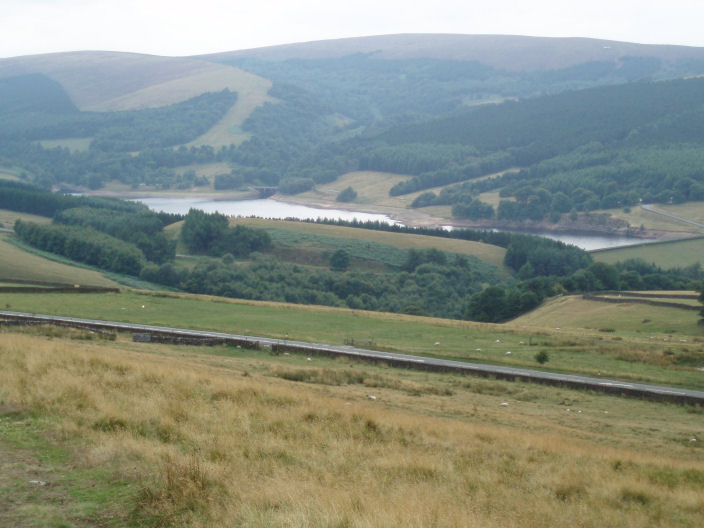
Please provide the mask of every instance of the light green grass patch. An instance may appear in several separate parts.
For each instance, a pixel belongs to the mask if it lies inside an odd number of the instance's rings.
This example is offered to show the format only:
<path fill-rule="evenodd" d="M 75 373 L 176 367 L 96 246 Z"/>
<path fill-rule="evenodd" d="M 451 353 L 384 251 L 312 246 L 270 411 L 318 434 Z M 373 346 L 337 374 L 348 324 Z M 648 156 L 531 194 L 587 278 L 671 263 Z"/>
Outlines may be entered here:
<path fill-rule="evenodd" d="M 500 325 L 325 307 L 238 300 L 183 294 L 126 292 L 115 294 L 90 295 L 82 294 L 3 294 L 3 300 L 13 310 L 188 328 L 197 328 L 239 334 L 335 344 L 339 345 L 353 342 L 356 346 L 413 354 L 536 368 L 535 354 L 544 349 L 551 358 L 544 368 L 563 372 L 605 376 L 659 384 L 704 389 L 704 379 L 697 368 L 704 365 L 704 330 L 696 325 L 696 313 L 675 309 L 676 318 L 670 318 L 668 310 L 644 305 L 630 305 L 631 316 L 615 316 L 613 312 L 590 314 L 588 308 L 561 305 L 551 308 L 549 303 L 541 318 L 523 316 L 510 324 Z M 601 311 L 623 306 L 594 302 Z M 686 335 L 687 343 L 680 342 L 679 338 Z M 679 334 L 675 340 L 669 329 Z M 640 323 L 649 317 L 651 323 Z M 563 314 L 572 313 L 572 320 Z M 599 329 L 614 329 L 607 333 Z"/>
<path fill-rule="evenodd" d="M 632 229 L 639 229 L 642 225 L 645 229 L 691 233 L 704 233 L 704 228 L 699 228 L 696 226 L 649 211 L 638 206 L 633 206 L 625 210 L 623 208 L 609 209 L 601 211 L 595 211 L 595 213 L 607 213 L 616 218 L 627 221 Z M 656 209 L 661 210 L 680 217 L 704 223 L 702 219 L 704 216 L 701 212 L 704 208 L 704 202 L 690 202 L 690 203 L 675 205 L 655 205 Z"/>
<path fill-rule="evenodd" d="M 591 253 L 595 261 L 611 264 L 630 259 L 640 259 L 666 269 L 686 267 L 697 263 L 704 264 L 704 237 L 693 239 L 651 243 L 637 246 L 603 250 Z"/>
<path fill-rule="evenodd" d="M 49 439 L 52 433 L 52 424 L 28 413 L 10 412 L 0 403 L 0 525 L 45 528 L 65 528 L 81 526 L 126 526 L 130 521 L 139 484 L 118 476 L 118 468 L 95 467 L 89 468 L 81 466 L 77 450 L 67 445 L 61 445 Z"/>
<path fill-rule="evenodd" d="M 118 286 L 115 282 L 106 278 L 100 272 L 81 268 L 48 259 L 42 256 L 26 251 L 10 242 L 8 236 L 0 236 L 0 278 L 7 279 L 30 280 L 96 286 L 113 287 Z"/>
<path fill-rule="evenodd" d="M 87 152 L 93 139 L 94 138 L 65 138 L 67 139 L 42 140 L 38 142 L 41 146 L 47 149 L 60 148 L 68 148 L 72 153 L 79 152 Z"/>
<path fill-rule="evenodd" d="M 401 249 L 426 249 L 433 248 L 443 251 L 471 256 L 503 268 L 504 248 L 484 243 L 423 235 L 390 232 L 303 222 L 292 222 L 273 220 L 242 218 L 232 219 L 233 223 L 273 230 L 290 231 L 309 236 L 355 240 L 363 243 L 377 243 Z"/>
<path fill-rule="evenodd" d="M 32 214 L 0 209 L 0 227 L 12 229 L 16 221 L 19 220 L 41 224 L 46 224 L 51 222 L 51 218 L 35 215 Z"/>
<path fill-rule="evenodd" d="M 535 310 L 512 321 L 514 325 L 526 325 L 562 329 L 577 328 L 647 334 L 656 333 L 667 333 L 694 336 L 704 336 L 704 328 L 697 324 L 700 317 L 696 311 L 637 303 L 610 303 L 584 299 L 578 295 L 569 295 L 551 299 Z M 667 302 L 681 302 L 676 299 L 661 299 Z"/>

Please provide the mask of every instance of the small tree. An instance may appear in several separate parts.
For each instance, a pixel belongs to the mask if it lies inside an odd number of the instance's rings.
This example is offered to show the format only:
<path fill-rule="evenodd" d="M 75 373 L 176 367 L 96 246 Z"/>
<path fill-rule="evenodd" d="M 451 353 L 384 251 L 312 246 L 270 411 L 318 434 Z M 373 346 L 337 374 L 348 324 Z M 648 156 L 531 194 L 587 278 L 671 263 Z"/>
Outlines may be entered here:
<path fill-rule="evenodd" d="M 342 249 L 339 249 L 333 253 L 330 259 L 330 264 L 331 270 L 336 271 L 343 271 L 347 270 L 350 264 L 350 258 L 348 252 Z"/>
<path fill-rule="evenodd" d="M 542 350 L 537 353 L 536 353 L 534 357 L 537 362 L 542 365 L 543 364 L 549 361 L 549 356 L 547 352 L 543 350 Z"/>
<path fill-rule="evenodd" d="M 336 201 L 341 202 L 349 202 L 354 201 L 357 197 L 357 192 L 350 186 L 340 192 L 337 196 Z"/>

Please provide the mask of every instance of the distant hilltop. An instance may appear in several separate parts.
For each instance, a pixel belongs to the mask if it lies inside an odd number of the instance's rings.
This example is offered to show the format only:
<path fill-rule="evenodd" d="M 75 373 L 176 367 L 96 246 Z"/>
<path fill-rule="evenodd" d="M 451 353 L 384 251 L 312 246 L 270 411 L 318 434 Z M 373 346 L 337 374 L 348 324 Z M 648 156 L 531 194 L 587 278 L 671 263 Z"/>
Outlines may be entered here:
<path fill-rule="evenodd" d="M 423 58 L 464 61 L 475 61 L 497 68 L 512 70 L 547 70 L 564 68 L 588 62 L 601 61 L 617 61 L 623 57 L 653 57 L 666 62 L 688 59 L 704 59 L 704 48 L 670 45 L 654 45 L 575 37 L 562 38 L 503 35 L 421 34 L 396 34 L 306 42 L 205 55 L 201 58 L 221 60 L 227 58 L 244 57 L 263 59 L 309 59 L 338 58 L 354 54 L 370 54 L 379 59 L 402 59 Z"/>

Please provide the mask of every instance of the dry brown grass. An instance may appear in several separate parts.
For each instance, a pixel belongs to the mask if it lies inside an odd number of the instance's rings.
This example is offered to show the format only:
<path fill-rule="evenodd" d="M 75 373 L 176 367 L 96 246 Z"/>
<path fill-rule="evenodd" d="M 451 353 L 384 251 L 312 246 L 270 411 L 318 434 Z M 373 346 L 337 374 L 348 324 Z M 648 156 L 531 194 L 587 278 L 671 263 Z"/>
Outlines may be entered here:
<path fill-rule="evenodd" d="M 276 374 L 292 366 L 272 367 L 270 359 L 220 357 L 122 341 L 103 345 L 17 334 L 0 334 L 0 404 L 17 406 L 51 420 L 58 439 L 81 442 L 86 466 L 121 466 L 120 475 L 143 483 L 134 507 L 163 525 L 186 526 L 627 526 L 698 526 L 704 511 L 704 466 L 698 449 L 683 440 L 701 431 L 701 421 L 681 408 L 519 385 L 334 363 L 338 369 L 368 370 L 377 385 L 352 384 L 301 362 L 295 370 L 313 369 L 310 384 L 280 379 Z M 415 395 L 405 389 L 410 384 L 423 385 L 453 385 L 451 393 Z M 564 398 L 581 401 L 585 414 L 565 413 Z M 609 404 L 613 414 L 608 418 L 596 409 Z M 394 387 L 395 376 L 410 376 Z M 534 391 L 542 403 L 529 403 Z M 372 389 L 378 400 L 367 400 Z M 563 406 L 550 402 L 562 398 Z"/>

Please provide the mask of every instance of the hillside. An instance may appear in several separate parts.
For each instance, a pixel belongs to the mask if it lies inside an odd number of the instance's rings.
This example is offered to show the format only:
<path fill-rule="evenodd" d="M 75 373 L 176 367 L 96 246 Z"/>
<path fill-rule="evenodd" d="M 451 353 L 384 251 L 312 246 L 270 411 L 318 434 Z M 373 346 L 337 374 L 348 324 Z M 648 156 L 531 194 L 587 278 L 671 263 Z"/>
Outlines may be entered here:
<path fill-rule="evenodd" d="M 181 102 L 207 92 L 217 92 L 227 88 L 236 92 L 246 92 L 257 86 L 268 89 L 266 81 L 241 70 L 200 60 L 114 52 L 82 51 L 0 59 L 0 79 L 32 74 L 41 74 L 59 83 L 77 107 L 84 111 L 108 111 L 131 110 L 164 106 Z"/>
<path fill-rule="evenodd" d="M 187 58 L 172 58 L 113 52 L 74 52 L 0 60 L 0 162 L 42 186 L 84 191 L 111 187 L 154 192 L 247 193 L 279 191 L 281 198 L 298 194 L 301 201 L 330 203 L 340 180 L 358 194 L 346 207 L 412 209 L 419 213 L 399 214 L 410 222 L 500 227 L 589 228 L 592 211 L 617 211 L 641 203 L 684 203 L 704 199 L 702 167 L 704 50 L 698 48 L 644 45 L 587 39 L 559 39 L 481 35 L 392 35 L 299 44 Z M 355 175 L 387 173 L 391 188 Z M 633 231 L 626 223 L 611 219 L 600 230 Z"/>
<path fill-rule="evenodd" d="M 603 61 L 617 62 L 624 57 L 652 57 L 670 63 L 693 59 L 704 60 L 704 50 L 683 46 L 648 45 L 586 38 L 556 38 L 496 35 L 401 34 L 350 38 L 300 43 L 206 55 L 204 58 L 220 61 L 241 57 L 271 60 L 305 59 L 309 60 L 338 58 L 358 54 L 370 54 L 379 59 L 436 59 L 462 61 L 476 61 L 497 68 L 515 71 L 544 70 L 556 70 L 584 63 Z"/>
<path fill-rule="evenodd" d="M 56 525 L 167 526 L 439 526 L 496 525 L 527 528 L 578 523 L 588 526 L 699 526 L 704 469 L 699 446 L 702 432 L 697 409 L 549 387 L 401 370 L 321 358 L 287 357 L 220 347 L 208 350 L 136 343 L 121 335 L 109 342 L 79 331 L 39 328 L 25 332 L 2 332 L 0 383 L 0 523 L 15 526 L 37 524 L 37 519 L 51 519 Z"/>

